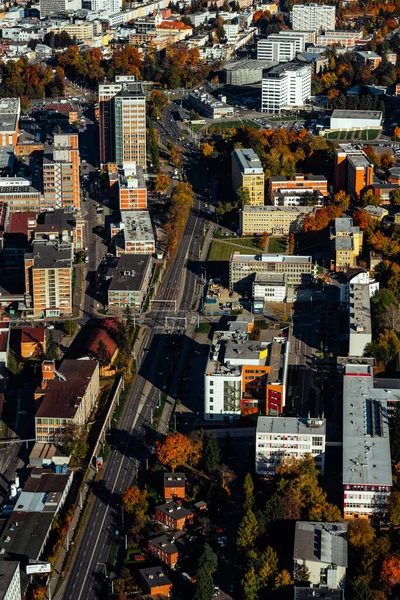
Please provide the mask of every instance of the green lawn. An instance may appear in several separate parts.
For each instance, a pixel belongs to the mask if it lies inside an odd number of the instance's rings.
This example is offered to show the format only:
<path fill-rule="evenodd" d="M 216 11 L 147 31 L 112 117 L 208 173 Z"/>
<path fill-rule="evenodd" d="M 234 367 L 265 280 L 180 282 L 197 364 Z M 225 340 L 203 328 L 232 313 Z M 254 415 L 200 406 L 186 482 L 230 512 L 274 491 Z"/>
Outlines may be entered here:
<path fill-rule="evenodd" d="M 365 130 L 367 131 L 363 131 L 362 134 L 361 139 L 366 140 L 376 140 L 378 137 L 380 133 L 380 131 L 376 130 Z"/>
<path fill-rule="evenodd" d="M 380 131 L 378 130 L 365 130 L 367 131 L 359 130 L 353 131 L 336 131 L 326 134 L 325 138 L 336 140 L 334 139 L 343 140 L 360 140 L 358 139 L 367 140 L 374 140 L 378 138 Z"/>
<path fill-rule="evenodd" d="M 286 252 L 286 238 L 275 238 L 271 237 L 270 239 L 269 237 L 268 253 L 275 254 L 283 253 Z"/>
<path fill-rule="evenodd" d="M 260 125 L 252 121 L 248 120 L 245 120 L 241 121 L 234 121 L 214 123 L 213 124 L 209 126 L 209 130 L 212 126 L 216 132 L 229 128 L 233 127 L 237 129 L 246 126 L 246 125 L 255 129 L 260 129 Z"/>
<path fill-rule="evenodd" d="M 256 254 L 261 254 L 262 252 L 259 246 L 255 245 L 255 239 L 251 237 L 245 237 L 243 238 L 238 237 L 234 238 L 227 238 L 213 239 L 207 259 L 209 261 L 228 261 L 235 250 L 243 254 L 253 253 Z"/>
<path fill-rule="evenodd" d="M 210 332 L 211 328 L 211 324 L 207 323 L 199 323 L 195 330 L 195 333 L 204 333 L 208 334 Z"/>

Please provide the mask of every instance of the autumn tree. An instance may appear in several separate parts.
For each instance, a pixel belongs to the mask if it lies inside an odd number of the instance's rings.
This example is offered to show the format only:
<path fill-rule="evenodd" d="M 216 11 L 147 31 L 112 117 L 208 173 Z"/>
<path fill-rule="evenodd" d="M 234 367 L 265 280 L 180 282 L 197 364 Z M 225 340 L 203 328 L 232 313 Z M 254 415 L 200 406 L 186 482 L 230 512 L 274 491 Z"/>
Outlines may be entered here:
<path fill-rule="evenodd" d="M 172 164 L 179 168 L 180 167 L 182 163 L 181 158 L 183 151 L 182 147 L 179 146 L 171 143 L 169 146 L 170 156 Z"/>
<path fill-rule="evenodd" d="M 207 142 L 205 142 L 200 145 L 200 151 L 203 158 L 207 158 L 211 157 L 214 151 L 214 145 Z"/>
<path fill-rule="evenodd" d="M 249 204 L 250 200 L 250 194 L 248 189 L 243 187 L 239 187 L 236 192 L 236 194 L 239 205 L 241 208 Z"/>
<path fill-rule="evenodd" d="M 160 172 L 157 175 L 154 188 L 156 192 L 162 194 L 166 193 L 169 189 L 170 185 L 170 180 L 168 176 Z"/>
<path fill-rule="evenodd" d="M 374 194 L 373 190 L 371 189 L 367 189 L 362 192 L 361 197 L 361 202 L 363 207 L 369 206 L 370 205 L 375 206 L 379 206 L 381 199 L 379 195 Z"/>
<path fill-rule="evenodd" d="M 348 194 L 342 190 L 341 190 L 335 194 L 334 199 L 334 203 L 342 208 L 343 211 L 347 211 L 350 205 L 350 195 Z"/>
<path fill-rule="evenodd" d="M 393 587 L 400 583 L 400 558 L 394 555 L 390 555 L 384 559 L 382 566 L 381 574 L 381 578 L 388 586 Z"/>
<path fill-rule="evenodd" d="M 393 360 L 397 358 L 400 351 L 400 340 L 394 331 L 385 330 L 383 333 L 380 333 L 377 339 L 367 345 L 367 352 L 372 356 L 380 363 L 387 365 Z"/>
<path fill-rule="evenodd" d="M 356 549 L 363 548 L 367 547 L 375 538 L 375 533 L 369 521 L 362 519 L 353 519 L 348 521 L 347 538 L 350 545 L 351 546 Z"/>
<path fill-rule="evenodd" d="M 253 546 L 258 536 L 259 532 L 259 528 L 257 520 L 255 515 L 251 509 L 248 509 L 244 515 L 242 520 L 239 526 L 237 536 L 237 547 L 242 550 L 245 550 Z"/>
<path fill-rule="evenodd" d="M 193 467 L 198 465 L 201 460 L 203 456 L 204 444 L 204 434 L 203 429 L 199 431 L 194 431 L 190 433 L 188 438 L 190 443 L 190 451 L 188 459 L 188 464 Z"/>
<path fill-rule="evenodd" d="M 72 424 L 66 426 L 63 436 L 62 445 L 67 452 L 77 460 L 83 460 L 86 456 L 89 447 L 88 442 L 88 433 L 85 426 Z"/>
<path fill-rule="evenodd" d="M 293 585 L 293 581 L 289 572 L 285 569 L 284 569 L 276 576 L 275 581 L 274 589 L 278 589 L 292 585 Z"/>
<path fill-rule="evenodd" d="M 167 246 L 171 257 L 175 253 L 178 243 L 183 233 L 189 214 L 191 208 L 194 202 L 194 191 L 190 184 L 186 182 L 179 182 L 173 189 L 171 195 L 171 203 L 168 214 L 168 220 L 164 229 L 167 240 Z"/>
<path fill-rule="evenodd" d="M 400 188 L 396 188 L 390 192 L 390 199 L 393 204 L 398 205 L 400 204 Z M 400 127 L 399 128 L 400 130 Z"/>
<path fill-rule="evenodd" d="M 397 125 L 394 129 L 393 136 L 396 141 L 400 138 L 400 127 L 398 126 Z"/>
<path fill-rule="evenodd" d="M 64 323 L 63 328 L 67 336 L 73 336 L 75 333 L 77 329 L 77 326 L 75 322 L 71 320 L 66 320 Z"/>
<path fill-rule="evenodd" d="M 150 114 L 158 119 L 159 119 L 162 113 L 167 106 L 169 102 L 168 97 L 164 92 L 157 90 L 153 90 L 150 96 L 148 104 Z"/>
<path fill-rule="evenodd" d="M 145 516 L 148 509 L 148 504 L 147 497 L 148 495 L 146 490 L 141 490 L 136 486 L 129 486 L 125 491 L 122 497 L 122 504 L 125 512 L 133 515 L 139 520 L 143 520 Z"/>
<path fill-rule="evenodd" d="M 243 508 L 245 512 L 250 509 L 252 510 L 254 505 L 254 484 L 250 473 L 247 473 L 244 480 L 243 487 Z"/>
<path fill-rule="evenodd" d="M 265 550 L 261 554 L 259 560 L 260 564 L 259 573 L 259 578 L 263 586 L 265 587 L 273 577 L 277 574 L 278 570 L 278 555 L 271 546 L 267 546 Z"/>
<path fill-rule="evenodd" d="M 396 164 L 393 156 L 390 152 L 386 152 L 380 155 L 380 165 L 383 169 L 387 170 L 394 166 Z"/>
<path fill-rule="evenodd" d="M 218 469 L 217 474 L 218 480 L 223 490 L 229 495 L 231 491 L 230 489 L 230 485 L 234 480 L 236 476 L 233 470 L 229 468 L 226 464 L 221 464 Z"/>
<path fill-rule="evenodd" d="M 390 523 L 397 528 L 400 524 L 400 491 L 394 491 L 390 494 L 389 501 L 389 507 L 388 505 Z"/>
<path fill-rule="evenodd" d="M 360 227 L 361 230 L 364 231 L 368 229 L 371 229 L 373 225 L 373 221 L 372 217 L 364 210 L 360 209 L 354 212 L 353 217 L 353 221 L 354 225 Z"/>
<path fill-rule="evenodd" d="M 191 447 L 190 442 L 186 436 L 178 432 L 170 434 L 165 438 L 163 442 L 156 442 L 157 456 L 158 460 L 165 466 L 169 467 L 174 471 L 177 466 L 183 465 L 187 462 L 190 455 L 190 451 Z"/>
<path fill-rule="evenodd" d="M 294 578 L 296 581 L 303 582 L 308 582 L 310 579 L 310 572 L 308 568 L 304 564 L 296 563 L 294 567 Z"/>
<path fill-rule="evenodd" d="M 267 232 L 265 232 L 262 234 L 261 243 L 261 249 L 265 251 L 266 251 L 268 243 L 268 241 L 269 237 Z"/>
<path fill-rule="evenodd" d="M 258 596 L 258 592 L 260 588 L 260 582 L 254 567 L 251 567 L 245 574 L 241 582 L 242 586 L 243 593 L 243 597 L 247 600 L 257 600 Z"/>

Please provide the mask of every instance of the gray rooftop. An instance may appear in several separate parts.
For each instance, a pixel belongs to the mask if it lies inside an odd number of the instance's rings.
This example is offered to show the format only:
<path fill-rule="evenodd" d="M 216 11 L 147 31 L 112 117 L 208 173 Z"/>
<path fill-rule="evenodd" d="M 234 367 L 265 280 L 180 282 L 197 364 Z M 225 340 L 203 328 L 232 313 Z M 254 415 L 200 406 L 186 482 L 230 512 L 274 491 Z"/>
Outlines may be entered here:
<path fill-rule="evenodd" d="M 264 273 L 258 272 L 255 274 L 254 283 L 256 284 L 260 284 L 280 286 L 284 286 L 286 283 L 287 275 L 284 273 Z"/>
<path fill-rule="evenodd" d="M 161 549 L 168 554 L 173 554 L 179 551 L 179 549 L 176 543 L 177 538 L 182 535 L 181 530 L 170 535 L 164 534 L 153 539 L 149 540 L 149 544 L 151 544 L 156 547 Z"/>
<path fill-rule="evenodd" d="M 238 166 L 240 170 L 243 174 L 263 174 L 264 172 L 261 161 L 256 153 L 250 147 L 245 149 L 237 149 L 232 152 L 232 159 Z"/>
<path fill-rule="evenodd" d="M 335 218 L 335 233 L 342 232 L 342 233 L 346 233 L 346 232 L 354 234 L 355 233 L 359 233 L 361 229 L 357 226 L 353 226 L 353 218 L 342 217 L 340 218 Z"/>
<path fill-rule="evenodd" d="M 257 427 L 256 434 L 262 434 L 267 433 L 303 435 L 326 435 L 326 419 L 311 419 L 292 417 L 284 417 L 260 416 L 257 421 Z"/>
<path fill-rule="evenodd" d="M 277 64 L 276 62 L 263 60 L 251 59 L 244 59 L 225 64 L 222 70 L 231 71 L 250 70 L 250 71 L 254 70 L 267 69 Z"/>
<path fill-rule="evenodd" d="M 144 582 L 151 588 L 158 586 L 161 586 L 171 584 L 170 580 L 162 567 L 152 567 L 148 568 L 139 570 L 139 573 Z"/>
<path fill-rule="evenodd" d="M 296 524 L 294 550 L 293 558 L 296 560 L 303 560 L 326 564 L 333 564 L 343 567 L 347 567 L 348 563 L 347 544 L 346 533 L 347 535 L 347 523 L 303 522 L 299 520 Z"/>
<path fill-rule="evenodd" d="M 358 120 L 361 119 L 373 119 L 378 120 L 376 119 L 382 120 L 382 112 L 378 111 L 353 110 L 341 109 L 335 109 L 332 114 L 330 118 L 345 118 Z"/>
<path fill-rule="evenodd" d="M 353 238 L 349 237 L 336 237 L 334 241 L 335 249 L 336 251 L 345 250 L 353 250 L 354 248 L 354 242 Z"/>
<path fill-rule="evenodd" d="M 156 507 L 158 508 L 156 509 L 162 512 L 175 519 L 179 519 L 183 518 L 188 517 L 193 514 L 193 512 L 185 508 L 179 504 L 175 502 L 169 502 Z"/>
<path fill-rule="evenodd" d="M 11 582 L 17 570 L 19 571 L 19 562 L 15 561 L 0 561 L 0 600 L 11 598 L 7 593 Z"/>
<path fill-rule="evenodd" d="M 273 263 L 280 263 L 297 264 L 312 265 L 312 256 L 291 256 L 279 254 L 269 254 L 253 255 L 237 254 L 233 254 L 230 260 L 231 262 L 240 263 L 258 262 Z"/>
<path fill-rule="evenodd" d="M 145 277 L 148 271 L 151 259 L 150 255 L 124 254 L 118 259 L 117 265 L 107 270 L 106 278 L 112 277 L 109 287 L 109 291 L 141 291 Z"/>
<path fill-rule="evenodd" d="M 294 72 L 306 69 L 309 69 L 311 73 L 311 67 L 307 64 L 302 63 L 298 62 L 287 62 L 274 67 L 270 70 L 263 73 L 263 77 L 271 78 L 283 76 L 288 71 Z"/>
<path fill-rule="evenodd" d="M 368 334 L 372 334 L 371 311 L 371 307 L 369 286 L 364 284 L 353 284 L 350 294 L 349 303 L 350 303 L 349 322 L 350 335 L 351 333 L 353 335 L 357 333 Z M 349 238 L 340 238 L 344 240 Z"/>
<path fill-rule="evenodd" d="M 286 206 L 264 205 L 247 205 L 242 208 L 243 212 L 248 213 L 246 212 L 252 213 L 256 212 L 263 213 L 285 213 L 294 214 L 292 213 L 305 214 L 315 212 L 315 207 L 311 206 Z M 299 195 L 296 190 L 292 190 L 293 196 Z"/>
<path fill-rule="evenodd" d="M 143 97 L 145 96 L 142 83 L 137 81 L 135 82 L 130 81 L 128 82 L 123 82 L 123 89 L 116 94 L 117 97 L 122 97 L 122 98 L 131 96 L 138 97 Z"/>
<path fill-rule="evenodd" d="M 387 400 L 391 395 L 389 390 L 373 388 L 373 372 L 371 366 L 363 364 L 346 364 L 343 382 L 343 484 L 357 485 L 392 486 L 393 481 L 392 476 L 387 404 Z"/>
<path fill-rule="evenodd" d="M 164 487 L 168 487 L 183 486 L 185 485 L 186 478 L 185 473 L 179 472 L 174 472 L 172 473 L 164 473 L 163 477 L 163 481 Z"/>
<path fill-rule="evenodd" d="M 149 212 L 146 210 L 132 210 L 128 211 L 122 211 L 121 214 L 122 231 L 126 242 L 131 241 L 154 241 L 154 236 Z"/>
<path fill-rule="evenodd" d="M 39 240 L 34 242 L 32 253 L 28 254 L 25 254 L 25 258 L 34 258 L 34 268 L 71 268 L 72 266 L 73 248 L 71 244 L 67 243 L 57 243 Z"/>

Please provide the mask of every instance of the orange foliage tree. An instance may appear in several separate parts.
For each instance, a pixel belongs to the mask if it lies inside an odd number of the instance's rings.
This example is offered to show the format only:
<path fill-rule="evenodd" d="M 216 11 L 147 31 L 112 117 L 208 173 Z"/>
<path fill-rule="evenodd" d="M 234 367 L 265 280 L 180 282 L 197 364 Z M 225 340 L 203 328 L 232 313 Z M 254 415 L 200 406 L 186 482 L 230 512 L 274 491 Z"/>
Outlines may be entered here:
<path fill-rule="evenodd" d="M 163 174 L 159 172 L 156 179 L 155 184 L 155 191 L 158 193 L 164 193 L 168 191 L 170 184 L 170 180 L 168 176 Z"/>
<path fill-rule="evenodd" d="M 130 514 L 134 514 L 137 518 L 144 517 L 145 514 L 148 508 L 147 495 L 147 490 L 141 490 L 135 486 L 129 486 L 125 491 L 122 497 L 122 501 L 123 507 L 126 512 Z"/>
<path fill-rule="evenodd" d="M 392 587 L 400 583 L 400 558 L 393 555 L 391 555 L 384 559 L 382 566 L 381 575 L 381 579 L 387 584 Z"/>
<path fill-rule="evenodd" d="M 214 146 L 213 145 L 206 142 L 205 142 L 200 145 L 200 151 L 203 157 L 207 158 L 211 156 L 212 155 L 214 150 Z"/>
<path fill-rule="evenodd" d="M 156 446 L 157 450 L 157 458 L 163 465 L 169 467 L 174 471 L 177 466 L 186 464 L 191 454 L 191 445 L 189 439 L 185 436 L 178 432 L 175 432 L 167 436 L 163 442 L 157 442 Z"/>

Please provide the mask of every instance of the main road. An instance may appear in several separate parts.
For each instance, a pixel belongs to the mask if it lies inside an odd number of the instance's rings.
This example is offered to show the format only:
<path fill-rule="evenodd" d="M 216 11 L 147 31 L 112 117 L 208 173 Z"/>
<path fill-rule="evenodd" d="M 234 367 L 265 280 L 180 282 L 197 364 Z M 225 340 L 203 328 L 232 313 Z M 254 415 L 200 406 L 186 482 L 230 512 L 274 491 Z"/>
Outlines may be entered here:
<path fill-rule="evenodd" d="M 160 378 L 165 373 L 166 353 L 163 349 L 167 341 L 165 326 L 165 316 L 171 317 L 172 329 L 179 328 L 179 321 L 173 321 L 173 317 L 188 316 L 196 304 L 202 291 L 199 258 L 204 225 L 201 193 L 197 195 L 175 257 L 166 273 L 157 295 L 158 300 L 176 301 L 176 311 L 172 310 L 173 302 L 160 302 L 152 305 L 156 307 L 152 312 L 153 326 L 142 330 L 137 350 L 138 371 L 131 388 L 113 442 L 113 450 L 105 464 L 102 482 L 94 487 L 95 497 L 78 545 L 72 567 L 57 597 L 66 600 L 95 600 L 104 586 L 105 568 L 113 542 L 117 541 L 118 533 L 123 527 L 123 514 L 121 506 L 121 495 L 145 466 L 149 451 L 144 443 L 146 431 L 151 424 L 152 416 L 163 387 Z M 207 185 L 202 168 L 192 155 L 191 163 L 196 164 L 196 169 L 188 170 L 196 191 L 202 192 L 197 186 Z M 192 147 L 188 152 L 197 152 Z"/>

